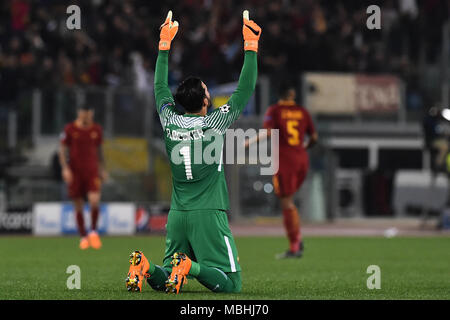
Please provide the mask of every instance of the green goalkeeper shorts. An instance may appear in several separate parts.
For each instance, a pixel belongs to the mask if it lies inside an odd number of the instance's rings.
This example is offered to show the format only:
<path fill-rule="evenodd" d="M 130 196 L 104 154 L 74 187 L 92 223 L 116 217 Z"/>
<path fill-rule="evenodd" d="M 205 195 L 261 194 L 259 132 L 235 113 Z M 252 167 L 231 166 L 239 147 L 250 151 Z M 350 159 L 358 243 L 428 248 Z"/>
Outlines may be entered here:
<path fill-rule="evenodd" d="M 226 273 L 241 271 L 238 255 L 234 239 L 229 227 L 227 213 L 221 210 L 200 210 L 190 211 L 170 210 L 166 228 L 167 229 L 165 255 L 163 263 L 163 268 L 171 270 L 171 257 L 174 253 L 179 252 L 185 253 L 187 256 L 201 265 L 216 268 Z"/>

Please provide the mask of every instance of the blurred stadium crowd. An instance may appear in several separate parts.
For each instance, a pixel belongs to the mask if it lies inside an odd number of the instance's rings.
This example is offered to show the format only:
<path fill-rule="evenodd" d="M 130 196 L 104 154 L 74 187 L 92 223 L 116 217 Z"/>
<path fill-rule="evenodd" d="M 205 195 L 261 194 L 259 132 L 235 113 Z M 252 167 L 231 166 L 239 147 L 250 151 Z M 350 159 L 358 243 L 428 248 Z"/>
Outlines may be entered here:
<path fill-rule="evenodd" d="M 9 0 L 0 2 L 0 43 L 0 101 L 12 101 L 20 90 L 34 87 L 55 88 L 59 86 L 92 85 L 116 86 L 134 84 L 136 71 L 140 72 L 140 79 L 150 86 L 157 48 L 159 23 L 170 7 L 182 27 L 172 49 L 170 82 L 175 83 L 191 73 L 201 77 L 210 85 L 236 80 L 241 66 L 241 13 L 243 8 L 250 9 L 252 18 L 263 26 L 260 60 L 260 73 L 270 74 L 274 80 L 304 71 L 340 71 L 397 74 L 407 81 L 410 98 L 407 107 L 420 109 L 425 98 L 420 88 L 418 66 L 422 63 L 435 63 L 439 58 L 442 25 L 447 20 L 449 9 L 448 1 L 441 0 L 333 1 L 305 0 L 248 0 L 244 1 L 182 0 L 151 1 L 139 0 L 80 0 L 76 1 L 51 0 Z M 71 4 L 78 4 L 81 8 L 82 30 L 75 32 L 66 29 L 66 7 Z M 380 4 L 382 11 L 382 29 L 378 31 L 369 30 L 365 27 L 367 18 L 366 9 L 372 3 Z"/>

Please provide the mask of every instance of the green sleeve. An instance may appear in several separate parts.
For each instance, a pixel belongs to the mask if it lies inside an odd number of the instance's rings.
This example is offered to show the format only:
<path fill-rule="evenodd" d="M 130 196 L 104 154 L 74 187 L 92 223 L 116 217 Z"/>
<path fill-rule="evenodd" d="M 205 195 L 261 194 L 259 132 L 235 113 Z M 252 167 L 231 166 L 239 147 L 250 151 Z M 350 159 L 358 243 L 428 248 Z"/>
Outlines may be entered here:
<path fill-rule="evenodd" d="M 228 104 L 233 108 L 239 109 L 239 113 L 241 113 L 245 107 L 247 103 L 254 91 L 256 85 L 257 77 L 257 53 L 253 51 L 245 51 L 244 62 L 239 79 L 237 88 L 229 99 Z"/>
<path fill-rule="evenodd" d="M 205 119 L 208 126 L 217 130 L 223 134 L 227 128 L 231 126 L 234 121 L 239 117 L 253 93 L 256 85 L 257 77 L 257 56 L 256 52 L 250 51 L 245 51 L 244 64 L 239 78 L 238 85 L 236 89 L 226 104 L 218 108 L 209 114 Z"/>
<path fill-rule="evenodd" d="M 172 111 L 174 108 L 174 99 L 168 85 L 168 62 L 169 50 L 165 51 L 159 51 L 156 64 L 154 80 L 154 89 L 156 104 L 157 111 L 160 115 L 164 108 L 169 107 Z"/>

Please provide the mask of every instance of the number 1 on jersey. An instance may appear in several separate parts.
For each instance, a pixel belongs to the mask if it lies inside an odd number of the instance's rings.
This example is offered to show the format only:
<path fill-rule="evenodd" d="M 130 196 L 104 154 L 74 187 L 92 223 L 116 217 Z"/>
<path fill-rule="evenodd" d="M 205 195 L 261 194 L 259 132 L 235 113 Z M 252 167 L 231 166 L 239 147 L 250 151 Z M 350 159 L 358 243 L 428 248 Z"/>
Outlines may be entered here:
<path fill-rule="evenodd" d="M 186 179 L 189 180 L 193 179 L 191 164 L 190 150 L 190 146 L 185 146 L 180 149 L 180 153 L 183 157 L 184 166 L 185 166 Z"/>

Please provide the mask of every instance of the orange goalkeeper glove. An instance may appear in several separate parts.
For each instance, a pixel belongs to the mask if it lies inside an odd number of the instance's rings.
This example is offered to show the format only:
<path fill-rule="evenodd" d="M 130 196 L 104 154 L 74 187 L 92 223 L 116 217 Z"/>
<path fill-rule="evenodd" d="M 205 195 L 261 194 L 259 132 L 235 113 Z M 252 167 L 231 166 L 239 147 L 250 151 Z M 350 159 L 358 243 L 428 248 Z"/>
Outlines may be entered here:
<path fill-rule="evenodd" d="M 248 10 L 244 10 L 243 15 L 243 31 L 244 45 L 244 49 L 245 51 L 249 50 L 257 52 L 258 50 L 258 41 L 260 37 L 262 31 L 261 29 L 253 20 L 249 20 L 249 14 Z"/>
<path fill-rule="evenodd" d="M 178 30 L 179 25 L 177 21 L 172 22 L 172 11 L 169 11 L 167 17 L 165 21 L 160 27 L 160 33 L 159 50 L 169 50 L 170 48 L 171 42 L 174 38 Z"/>

